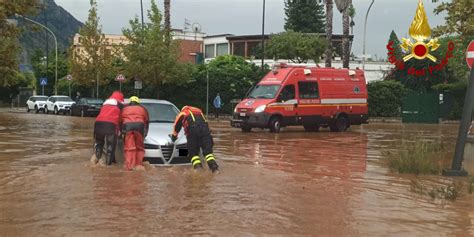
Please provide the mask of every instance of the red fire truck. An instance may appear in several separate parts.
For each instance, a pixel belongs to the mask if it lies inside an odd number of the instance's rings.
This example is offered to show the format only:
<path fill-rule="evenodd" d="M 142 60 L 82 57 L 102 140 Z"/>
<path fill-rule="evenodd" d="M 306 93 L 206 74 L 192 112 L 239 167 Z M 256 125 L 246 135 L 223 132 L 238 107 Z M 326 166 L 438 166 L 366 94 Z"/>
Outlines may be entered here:
<path fill-rule="evenodd" d="M 352 125 L 367 123 L 368 113 L 366 81 L 362 70 L 341 69 L 297 66 L 290 66 L 283 64 L 271 71 L 253 88 L 246 98 L 235 107 L 231 126 L 241 128 L 243 132 L 250 132 L 252 128 L 269 128 L 271 132 L 279 132 L 282 126 L 303 125 L 306 131 L 318 131 L 320 127 L 329 127 L 331 131 L 338 132 L 344 131 Z"/>

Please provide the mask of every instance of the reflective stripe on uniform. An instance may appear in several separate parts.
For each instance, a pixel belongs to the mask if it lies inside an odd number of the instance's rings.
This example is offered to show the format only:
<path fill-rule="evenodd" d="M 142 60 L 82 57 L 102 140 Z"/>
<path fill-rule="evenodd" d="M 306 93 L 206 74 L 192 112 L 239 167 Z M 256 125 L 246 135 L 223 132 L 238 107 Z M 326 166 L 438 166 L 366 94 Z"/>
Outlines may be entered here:
<path fill-rule="evenodd" d="M 198 164 L 202 164 L 201 163 L 199 156 L 193 156 L 191 160 L 192 165 L 194 166 Z"/>
<path fill-rule="evenodd" d="M 189 110 L 191 116 L 193 120 L 193 122 L 195 122 L 195 118 L 191 110 Z"/>
<path fill-rule="evenodd" d="M 215 160 L 215 158 L 213 154 L 209 154 L 205 156 L 206 160 L 206 162 L 208 162 L 212 160 Z"/>

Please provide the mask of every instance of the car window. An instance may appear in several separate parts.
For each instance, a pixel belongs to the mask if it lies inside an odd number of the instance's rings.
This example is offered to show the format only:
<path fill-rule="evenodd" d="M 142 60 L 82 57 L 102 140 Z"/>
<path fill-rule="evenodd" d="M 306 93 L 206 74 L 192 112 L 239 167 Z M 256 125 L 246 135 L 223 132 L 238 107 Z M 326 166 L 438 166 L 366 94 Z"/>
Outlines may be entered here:
<path fill-rule="evenodd" d="M 310 99 L 319 98 L 318 83 L 315 81 L 305 81 L 303 82 L 298 82 L 299 92 L 299 98 L 302 99 Z"/>
<path fill-rule="evenodd" d="M 288 85 L 284 87 L 280 94 L 278 98 L 278 101 L 285 101 L 293 99 L 295 99 L 295 86 L 293 85 Z"/>
<path fill-rule="evenodd" d="M 81 98 L 79 102 L 80 105 L 82 105 L 86 104 L 86 99 L 85 98 Z"/>
<path fill-rule="evenodd" d="M 73 100 L 71 98 L 67 97 L 57 97 L 56 96 L 55 101 L 62 102 L 73 102 Z"/>
<path fill-rule="evenodd" d="M 103 104 L 103 100 L 99 99 L 85 99 L 84 102 L 84 104 L 98 105 L 102 105 Z"/>
<path fill-rule="evenodd" d="M 179 112 L 174 106 L 169 104 L 149 103 L 142 103 L 141 105 L 145 107 L 148 111 L 149 117 L 150 122 L 166 122 L 173 123 L 176 117 Z"/>
<path fill-rule="evenodd" d="M 35 99 L 33 100 L 38 101 L 46 101 L 47 99 L 47 97 L 37 96 L 33 98 Z"/>

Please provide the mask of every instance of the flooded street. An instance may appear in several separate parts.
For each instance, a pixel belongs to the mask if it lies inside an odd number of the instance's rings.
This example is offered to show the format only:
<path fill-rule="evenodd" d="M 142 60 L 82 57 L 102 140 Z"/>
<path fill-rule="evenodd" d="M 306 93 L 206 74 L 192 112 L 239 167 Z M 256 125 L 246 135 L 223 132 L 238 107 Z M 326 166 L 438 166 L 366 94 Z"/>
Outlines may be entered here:
<path fill-rule="evenodd" d="M 389 171 L 384 164 L 382 150 L 396 149 L 401 140 L 412 140 L 417 136 L 440 141 L 453 152 L 458 129 L 457 125 L 423 125 L 377 124 L 354 126 L 345 133 L 331 133 L 324 129 L 318 133 L 305 133 L 303 128 L 290 128 L 276 135 L 259 129 L 247 134 L 230 127 L 228 122 L 210 122 L 215 142 L 215 153 L 222 171 L 215 176 L 209 172 L 194 172 L 190 166 L 160 167 L 142 172 L 125 172 L 121 163 L 110 167 L 90 167 L 89 160 L 92 153 L 92 131 L 94 119 L 52 115 L 0 112 L 0 236 L 63 235 L 85 236 L 134 235 L 258 235 L 401 236 L 407 235 L 446 236 L 474 236 L 474 196 L 465 191 L 454 201 L 435 199 L 410 191 L 414 175 L 400 175 Z M 435 185 L 447 184 L 453 181 L 467 179 L 436 176 L 420 176 L 421 181 Z"/>

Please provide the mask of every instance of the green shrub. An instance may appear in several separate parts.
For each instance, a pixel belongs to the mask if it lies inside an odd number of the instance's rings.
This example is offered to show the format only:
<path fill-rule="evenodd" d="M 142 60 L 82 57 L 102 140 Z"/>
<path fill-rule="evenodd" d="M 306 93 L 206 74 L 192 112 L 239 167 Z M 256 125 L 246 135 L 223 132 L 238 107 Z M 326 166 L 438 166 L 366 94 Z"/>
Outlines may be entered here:
<path fill-rule="evenodd" d="M 368 95 L 369 116 L 374 117 L 396 117 L 400 116 L 400 110 L 402 103 L 402 98 L 406 91 L 405 87 L 399 82 L 393 81 L 376 81 L 367 84 Z"/>

